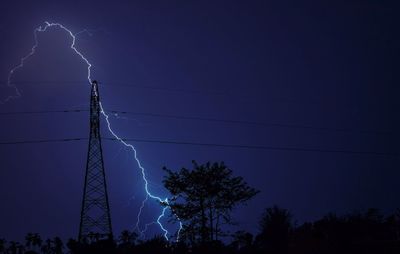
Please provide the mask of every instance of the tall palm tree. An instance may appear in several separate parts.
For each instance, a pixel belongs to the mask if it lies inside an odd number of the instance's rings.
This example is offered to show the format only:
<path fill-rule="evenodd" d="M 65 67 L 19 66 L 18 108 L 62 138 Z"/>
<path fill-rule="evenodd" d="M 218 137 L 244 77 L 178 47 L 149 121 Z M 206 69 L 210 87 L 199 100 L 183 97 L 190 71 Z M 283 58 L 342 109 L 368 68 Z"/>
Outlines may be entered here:
<path fill-rule="evenodd" d="M 23 254 L 25 251 L 24 245 L 19 243 L 20 242 L 11 241 L 9 245 L 8 249 L 6 253 L 15 254 Z"/>
<path fill-rule="evenodd" d="M 28 249 L 31 249 L 32 243 L 34 238 L 34 234 L 32 233 L 28 233 L 25 237 L 25 244 Z"/>
<path fill-rule="evenodd" d="M 136 240 L 138 235 L 134 232 L 130 232 L 129 230 L 123 230 L 120 235 L 119 240 L 120 244 L 126 246 L 130 245 L 134 245 L 134 244 Z"/>
<path fill-rule="evenodd" d="M 36 234 L 33 234 L 32 242 L 32 246 L 37 250 L 39 250 L 42 244 L 42 240 L 39 234 L 38 233 L 34 233 Z"/>
<path fill-rule="evenodd" d="M 51 252 L 51 247 L 50 247 L 46 244 L 44 245 L 42 245 L 41 248 L 41 252 L 44 254 L 50 254 Z"/>
<path fill-rule="evenodd" d="M 12 240 L 9 244 L 8 250 L 7 252 L 11 254 L 17 254 L 17 242 L 13 241 Z"/>
<path fill-rule="evenodd" d="M 24 254 L 25 250 L 25 246 L 24 245 L 19 243 L 18 241 L 16 244 L 17 254 Z"/>
<path fill-rule="evenodd" d="M 51 254 L 53 251 L 53 241 L 50 239 L 48 239 L 46 240 L 44 245 L 42 245 L 41 250 L 43 254 Z"/>

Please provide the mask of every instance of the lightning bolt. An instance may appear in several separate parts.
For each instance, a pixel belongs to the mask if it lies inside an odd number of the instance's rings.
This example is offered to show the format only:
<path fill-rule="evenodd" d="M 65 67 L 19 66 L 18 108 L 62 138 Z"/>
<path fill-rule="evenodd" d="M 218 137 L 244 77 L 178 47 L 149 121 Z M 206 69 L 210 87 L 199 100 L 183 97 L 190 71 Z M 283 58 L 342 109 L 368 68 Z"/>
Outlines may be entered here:
<path fill-rule="evenodd" d="M 163 225 L 161 221 L 167 211 L 170 207 L 168 198 L 162 198 L 151 193 L 148 187 L 149 182 L 148 182 L 145 169 L 142 165 L 137 155 L 137 151 L 133 145 L 126 142 L 117 135 L 112 128 L 110 123 L 109 116 L 105 111 L 101 102 L 99 102 L 100 110 L 106 121 L 108 130 L 114 138 L 126 147 L 130 148 L 133 153 L 136 162 L 140 170 L 142 178 L 144 182 L 144 187 L 146 194 L 146 198 L 144 199 L 137 215 L 137 219 L 136 226 L 143 235 L 148 226 L 154 223 L 157 223 L 162 231 L 166 240 L 169 240 L 169 232 Z M 52 23 L 46 21 L 44 27 L 40 26 L 34 30 L 34 35 L 35 43 L 31 49 L 30 53 L 23 57 L 21 59 L 19 64 L 10 70 L 7 81 L 7 86 L 15 88 L 15 94 L 6 98 L 3 103 L 21 96 L 21 94 L 16 86 L 12 82 L 12 78 L 15 72 L 20 69 L 23 68 L 26 60 L 35 54 L 36 49 L 39 45 L 38 34 L 40 32 L 46 32 L 48 28 L 55 27 L 61 29 L 68 33 L 72 40 L 70 47 L 87 65 L 87 79 L 90 85 L 92 84 L 91 71 L 92 64 L 88 60 L 75 46 L 76 36 L 81 33 L 88 32 L 88 30 L 84 30 L 75 34 L 63 25 L 59 23 Z M 149 198 L 157 202 L 163 206 L 161 213 L 157 218 L 156 222 L 146 224 L 144 231 L 140 231 L 139 227 L 142 210 Z M 182 223 L 177 216 L 179 223 L 179 228 L 176 240 L 179 241 L 179 233 L 182 228 Z"/>
<path fill-rule="evenodd" d="M 101 102 L 99 102 L 99 104 L 101 112 L 105 118 L 107 123 L 108 129 L 112 136 L 125 146 L 129 148 L 133 151 L 134 157 L 141 172 L 142 178 L 144 182 L 144 185 L 146 193 L 147 193 L 146 198 L 142 203 L 142 205 L 139 210 L 138 216 L 136 217 L 140 218 L 141 213 L 145 203 L 149 197 L 150 198 L 153 199 L 157 201 L 161 204 L 164 204 L 169 205 L 168 198 L 163 199 L 159 197 L 154 195 L 149 191 L 148 186 L 148 181 L 146 175 L 145 169 L 142 165 L 137 155 L 137 151 L 134 146 L 126 142 L 122 139 L 115 133 L 111 127 L 111 124 L 109 120 L 109 115 L 105 113 L 104 109 Z M 169 233 L 162 224 L 161 219 L 166 215 L 164 214 L 167 207 L 167 206 L 163 208 L 162 212 L 158 218 L 157 221 L 161 229 L 164 233 L 164 237 L 168 240 L 168 235 Z M 140 223 L 139 219 L 136 225 Z"/>
<path fill-rule="evenodd" d="M 140 205 L 139 211 L 137 215 L 137 219 L 135 227 L 136 230 L 139 231 L 141 236 L 143 235 L 145 231 L 140 230 L 140 218 L 143 208 L 144 210 L 145 203 L 146 203 L 148 199 L 148 195 L 146 195 L 146 197 L 142 202 L 141 207 Z"/>

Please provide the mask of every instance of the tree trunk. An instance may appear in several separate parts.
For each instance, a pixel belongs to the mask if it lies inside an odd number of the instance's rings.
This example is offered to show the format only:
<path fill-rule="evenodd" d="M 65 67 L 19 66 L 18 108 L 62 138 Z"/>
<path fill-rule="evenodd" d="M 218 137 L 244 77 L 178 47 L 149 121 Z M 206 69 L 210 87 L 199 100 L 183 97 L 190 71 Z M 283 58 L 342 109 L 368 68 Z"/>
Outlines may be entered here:
<path fill-rule="evenodd" d="M 213 224 L 214 222 L 212 206 L 210 203 L 209 208 L 209 214 L 210 226 L 209 224 L 210 230 L 210 240 L 213 241 L 214 237 L 214 226 Z"/>
<path fill-rule="evenodd" d="M 215 240 L 218 241 L 219 225 L 220 214 L 217 210 L 216 222 L 215 229 Z"/>
<path fill-rule="evenodd" d="M 200 200 L 201 219 L 201 233 L 202 243 L 205 243 L 207 238 L 206 225 L 206 216 L 205 214 L 204 201 L 202 197 Z"/>

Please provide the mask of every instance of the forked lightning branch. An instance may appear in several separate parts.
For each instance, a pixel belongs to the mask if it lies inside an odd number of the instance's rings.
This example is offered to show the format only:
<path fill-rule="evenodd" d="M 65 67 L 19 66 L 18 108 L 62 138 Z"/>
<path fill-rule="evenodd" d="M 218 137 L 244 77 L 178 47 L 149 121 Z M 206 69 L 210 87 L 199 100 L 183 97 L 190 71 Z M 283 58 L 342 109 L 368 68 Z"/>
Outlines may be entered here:
<path fill-rule="evenodd" d="M 144 184 L 144 189 L 146 193 L 146 196 L 139 209 L 137 216 L 136 228 L 142 236 L 143 235 L 148 226 L 153 223 L 157 223 L 162 231 L 165 238 L 168 240 L 170 234 L 162 223 L 162 220 L 169 206 L 169 202 L 168 198 L 162 198 L 152 193 L 149 189 L 149 183 L 146 175 L 146 171 L 138 158 L 137 151 L 133 145 L 128 143 L 119 137 L 112 128 L 109 116 L 105 111 L 101 101 L 99 101 L 100 112 L 104 117 L 109 131 L 113 137 L 126 147 L 128 147 L 133 153 L 134 158 L 139 168 Z M 10 70 L 7 81 L 7 85 L 15 89 L 15 94 L 6 98 L 2 103 L 21 96 L 20 92 L 17 87 L 13 84 L 12 79 L 18 69 L 23 68 L 26 60 L 34 55 L 39 44 L 38 33 L 46 32 L 50 28 L 54 28 L 63 30 L 69 35 L 72 41 L 70 46 L 71 50 L 81 58 L 87 64 L 87 79 L 90 86 L 93 82 L 91 75 L 91 71 L 92 65 L 89 61 L 76 47 L 76 35 L 70 29 L 59 23 L 52 23 L 46 21 L 44 26 L 40 26 L 34 30 L 34 37 L 35 43 L 32 47 L 30 52 L 26 56 L 22 57 L 19 64 Z M 145 225 L 144 229 L 140 230 L 140 220 L 142 211 L 146 202 L 150 199 L 158 203 L 159 203 L 162 208 L 160 213 L 155 222 L 149 223 Z M 179 233 L 182 228 L 182 223 L 179 221 L 179 227 L 177 234 L 176 240 L 179 241 Z"/>

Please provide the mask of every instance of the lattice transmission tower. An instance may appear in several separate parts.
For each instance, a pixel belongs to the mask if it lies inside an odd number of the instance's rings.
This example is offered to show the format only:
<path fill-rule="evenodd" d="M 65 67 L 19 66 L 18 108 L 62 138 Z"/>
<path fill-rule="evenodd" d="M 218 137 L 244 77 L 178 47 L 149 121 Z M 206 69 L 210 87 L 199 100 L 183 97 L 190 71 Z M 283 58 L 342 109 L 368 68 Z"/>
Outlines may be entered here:
<path fill-rule="evenodd" d="M 99 240 L 113 240 L 110 211 L 108 199 L 105 171 L 103 159 L 102 150 L 100 131 L 100 112 L 98 83 L 94 80 L 91 87 L 90 106 L 90 134 L 85 177 L 81 213 L 79 234 L 78 238 L 80 242 L 85 242 Z"/>

